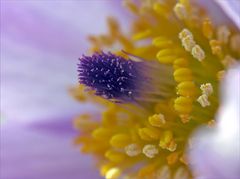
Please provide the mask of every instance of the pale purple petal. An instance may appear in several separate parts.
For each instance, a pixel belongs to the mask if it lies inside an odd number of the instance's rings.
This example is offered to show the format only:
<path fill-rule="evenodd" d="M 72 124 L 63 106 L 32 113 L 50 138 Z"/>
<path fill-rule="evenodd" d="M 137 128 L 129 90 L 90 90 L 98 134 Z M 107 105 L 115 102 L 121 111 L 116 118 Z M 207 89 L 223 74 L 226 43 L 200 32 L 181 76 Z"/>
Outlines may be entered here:
<path fill-rule="evenodd" d="M 0 178 L 7 179 L 64 179 L 68 178 L 73 179 L 83 179 L 88 178 L 95 179 L 100 178 L 92 160 L 87 156 L 81 155 L 78 147 L 72 145 L 72 141 L 77 134 L 71 126 L 73 117 L 92 107 L 91 105 L 83 105 L 73 100 L 68 92 L 68 88 L 77 84 L 77 77 L 76 66 L 78 57 L 87 50 L 88 44 L 86 37 L 90 34 L 98 34 L 106 31 L 106 18 L 109 14 L 120 18 L 122 12 L 119 8 L 120 2 L 112 2 L 107 0 L 79 1 L 56 1 L 48 0 L 42 1 L 20 0 L 15 0 L 7 1 L 1 1 L 1 137 L 1 167 Z M 125 19 L 121 19 L 121 23 L 125 23 Z"/>
<path fill-rule="evenodd" d="M 190 157 L 192 168 L 198 179 L 235 179 L 239 178 L 240 174 L 240 132 L 240 63 L 238 66 L 228 71 L 227 77 L 225 82 L 223 83 L 222 92 L 223 93 L 222 104 L 220 108 L 216 117 L 217 122 L 217 126 L 213 129 L 205 128 L 199 130 L 194 136 L 194 146 L 193 150 L 190 150 Z"/>

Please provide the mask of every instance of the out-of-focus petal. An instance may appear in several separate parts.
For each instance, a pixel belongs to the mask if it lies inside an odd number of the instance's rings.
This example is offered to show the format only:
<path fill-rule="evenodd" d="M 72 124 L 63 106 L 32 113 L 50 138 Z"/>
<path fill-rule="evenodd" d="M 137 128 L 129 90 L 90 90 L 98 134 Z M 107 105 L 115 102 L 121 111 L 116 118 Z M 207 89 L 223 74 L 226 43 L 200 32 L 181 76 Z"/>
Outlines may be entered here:
<path fill-rule="evenodd" d="M 72 142 L 75 136 L 74 128 L 71 128 L 73 117 L 92 106 L 82 105 L 72 100 L 68 92 L 68 88 L 77 84 L 77 77 L 76 66 L 78 57 L 88 49 L 88 43 L 86 37 L 90 34 L 101 33 L 106 31 L 106 18 L 109 14 L 118 17 L 122 16 L 122 12 L 116 4 L 120 5 L 120 2 L 111 2 L 107 0 L 81 1 L 24 1 L 12 0 L 10 1 L 1 1 L 1 118 L 1 146 L 1 167 L 0 178 L 9 179 L 40 179 L 44 178 L 59 179 L 64 179 L 68 178 L 73 179 L 90 178 L 95 179 L 99 178 L 98 173 L 94 171 L 90 158 L 79 153 L 78 147 L 73 146 Z M 125 23 L 125 19 L 122 18 L 120 22 Z"/>
<path fill-rule="evenodd" d="M 24 1 L 11 0 L 13 1 L 1 1 L 1 95 L 2 99 L 1 112 L 2 118 L 13 119 L 28 121 L 33 119 L 54 118 L 57 116 L 77 114 L 80 105 L 70 98 L 67 91 L 70 86 L 77 84 L 77 78 L 76 67 L 77 59 L 81 54 L 87 50 L 88 44 L 86 37 L 90 34 L 106 32 L 106 18 L 109 14 L 120 18 L 122 10 L 114 3 L 107 0 L 99 1 Z M 118 1 L 117 5 L 121 4 Z M 123 17 L 121 22 L 124 22 Z"/>
<path fill-rule="evenodd" d="M 197 179 L 234 179 L 240 176 L 239 170 L 240 166 L 240 144 L 239 140 L 240 132 L 240 72 L 240 66 L 230 69 L 224 82 L 222 88 L 222 104 L 216 117 L 217 122 L 216 126 L 212 129 L 203 128 L 198 131 L 194 136 L 194 146 L 193 150 L 190 150 L 190 159 L 192 164 L 192 168 L 196 175 L 197 175 Z"/>
<path fill-rule="evenodd" d="M 240 1 L 238 0 L 215 0 L 215 1 L 223 10 L 229 17 L 234 23 L 235 21 L 236 26 L 240 29 Z"/>
<path fill-rule="evenodd" d="M 85 155 L 80 155 L 77 147 L 73 146 L 72 141 L 74 134 L 66 134 L 66 130 L 61 132 L 65 135 L 52 135 L 48 132 L 42 133 L 35 129 L 29 128 L 22 124 L 23 123 L 18 123 L 18 125 L 4 125 L 1 129 L 1 154 L 0 158 L 1 162 L 1 166 L 0 179 L 41 179 L 45 178 L 58 179 L 85 179 L 87 178 L 96 179 L 100 178 L 98 172 L 94 168 L 93 162 L 89 156 Z M 65 119 L 70 121 L 70 117 Z"/>

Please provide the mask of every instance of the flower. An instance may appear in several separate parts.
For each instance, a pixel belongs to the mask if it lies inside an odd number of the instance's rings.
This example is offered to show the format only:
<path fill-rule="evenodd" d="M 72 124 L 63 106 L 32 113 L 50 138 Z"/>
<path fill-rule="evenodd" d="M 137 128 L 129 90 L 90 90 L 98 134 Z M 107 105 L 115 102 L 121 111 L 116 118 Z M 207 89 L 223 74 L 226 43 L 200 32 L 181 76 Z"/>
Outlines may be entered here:
<path fill-rule="evenodd" d="M 81 85 L 75 88 L 72 93 L 79 101 L 93 101 L 103 107 L 100 119 L 96 116 L 87 113 L 78 117 L 75 121 L 75 126 L 81 131 L 76 139 L 76 144 L 82 144 L 81 152 L 95 155 L 101 175 L 108 179 L 121 178 L 135 178 L 184 179 L 193 178 L 194 174 L 189 166 L 189 160 L 185 149 L 197 147 L 191 134 L 201 125 L 211 126 L 215 121 L 215 114 L 219 105 L 219 86 L 229 66 L 235 65 L 240 56 L 238 35 L 240 31 L 234 26 L 215 23 L 202 7 L 195 3 L 187 0 L 173 1 L 140 1 L 136 3 L 129 0 L 124 0 L 124 5 L 132 12 L 135 17 L 132 21 L 131 29 L 129 34 L 123 33 L 116 20 L 112 18 L 108 19 L 109 34 L 89 37 L 92 44 L 90 51 L 99 52 L 89 56 L 83 56 L 80 60 L 79 72 Z M 150 92 L 152 87 L 160 86 L 167 91 L 175 90 L 173 95 L 164 95 L 162 89 L 158 89 L 163 95 L 154 97 L 154 101 L 145 96 L 136 103 L 121 97 L 126 95 L 112 89 L 121 87 L 113 83 L 123 75 L 113 71 L 124 69 L 129 73 L 129 69 L 115 65 L 109 65 L 115 61 L 120 64 L 131 63 L 135 64 L 133 57 L 141 58 L 143 62 L 149 64 L 158 62 L 162 67 L 172 69 L 164 71 L 159 70 L 158 65 L 154 65 L 158 73 L 151 70 L 148 65 L 139 62 L 138 72 L 135 79 L 127 77 L 130 91 L 140 91 L 140 94 Z M 154 82 L 145 87 L 142 83 L 148 83 L 145 74 L 140 68 L 146 69 L 148 76 Z M 166 82 L 161 86 L 161 82 L 156 80 L 163 76 Z M 174 87 L 163 85 L 170 83 L 174 78 Z M 110 51 L 114 54 L 105 54 L 100 51 Z M 139 98 L 138 93 L 130 99 Z M 109 70 L 112 76 L 104 75 Z M 101 83 L 112 78 L 108 83 Z M 112 101 L 119 101 L 120 96 L 120 104 Z M 125 85 L 123 91 L 127 89 Z"/>

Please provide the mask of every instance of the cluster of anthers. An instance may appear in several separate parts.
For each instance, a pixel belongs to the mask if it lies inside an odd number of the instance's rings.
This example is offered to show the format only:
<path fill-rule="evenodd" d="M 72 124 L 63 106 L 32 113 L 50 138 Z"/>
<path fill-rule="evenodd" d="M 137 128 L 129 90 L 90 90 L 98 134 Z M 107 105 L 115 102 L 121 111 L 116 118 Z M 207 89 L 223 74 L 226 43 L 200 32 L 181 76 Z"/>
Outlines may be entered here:
<path fill-rule="evenodd" d="M 214 121 L 214 116 L 218 106 L 218 94 L 219 84 L 222 79 L 227 68 L 235 63 L 240 56 L 240 34 L 235 28 L 224 25 L 214 25 L 203 9 L 187 0 L 180 0 L 176 4 L 175 0 L 140 0 L 136 2 L 125 0 L 124 4 L 135 16 L 130 34 L 123 34 L 116 20 L 112 18 L 108 18 L 109 33 L 106 35 L 88 37 L 92 45 L 91 52 L 95 52 L 93 56 L 84 56 L 80 58 L 79 71 L 80 85 L 72 91 L 74 96 L 81 101 L 91 100 L 103 106 L 101 117 L 89 113 L 79 116 L 75 121 L 75 126 L 80 132 L 75 142 L 82 145 L 81 151 L 95 156 L 97 160 L 97 166 L 100 170 L 101 175 L 108 179 L 128 178 L 141 179 L 187 179 L 194 178 L 190 170 L 188 161 L 185 151 L 194 147 L 194 143 L 191 142 L 191 132 L 202 124 L 212 125 Z M 102 53 L 107 50 L 113 53 Z M 133 57 L 137 57 L 138 61 L 134 61 Z M 117 46 L 120 51 L 115 51 Z M 87 93 L 84 89 L 88 89 Z"/>

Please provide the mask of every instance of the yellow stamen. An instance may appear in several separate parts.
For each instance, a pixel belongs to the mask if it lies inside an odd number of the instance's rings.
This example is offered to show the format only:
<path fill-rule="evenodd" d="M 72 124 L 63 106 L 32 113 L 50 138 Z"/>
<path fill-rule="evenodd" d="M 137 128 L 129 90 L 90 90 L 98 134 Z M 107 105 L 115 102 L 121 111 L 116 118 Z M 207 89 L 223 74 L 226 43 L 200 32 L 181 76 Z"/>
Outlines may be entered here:
<path fill-rule="evenodd" d="M 177 94 L 178 94 L 185 97 L 194 96 L 196 95 L 196 87 L 194 83 L 195 82 L 189 81 L 184 81 L 186 82 L 182 82 L 178 84 L 177 89 Z"/>
<path fill-rule="evenodd" d="M 121 170 L 119 168 L 115 167 L 113 168 L 111 168 L 111 169 L 107 171 L 106 176 L 105 174 L 106 179 L 118 179 L 121 174 Z"/>
<path fill-rule="evenodd" d="M 204 94 L 208 96 L 212 94 L 213 92 L 213 88 L 211 83 L 205 83 L 207 84 L 202 84 L 200 87 L 201 91 L 202 89 L 202 94 Z"/>
<path fill-rule="evenodd" d="M 187 68 L 180 68 L 176 70 L 173 75 L 174 75 L 174 77 L 175 81 L 180 82 L 188 81 L 192 81 L 192 79 L 193 79 L 191 70 Z"/>
<path fill-rule="evenodd" d="M 175 70 L 179 68 L 183 68 L 188 66 L 188 61 L 184 58 L 179 58 L 175 60 L 173 64 L 173 66 Z"/>
<path fill-rule="evenodd" d="M 202 48 L 198 45 L 195 45 L 192 49 L 192 53 L 193 57 L 199 60 L 200 61 L 202 61 L 205 57 L 205 53 Z"/>
<path fill-rule="evenodd" d="M 174 11 L 177 17 L 182 20 L 187 18 L 187 11 L 184 5 L 180 3 L 177 3 L 174 8 Z"/>
<path fill-rule="evenodd" d="M 148 144 L 144 146 L 142 151 L 144 155 L 145 154 L 148 158 L 154 158 L 158 153 L 159 152 L 157 147 L 154 145 Z"/>
<path fill-rule="evenodd" d="M 155 127 L 161 127 L 166 123 L 165 118 L 163 114 L 154 114 L 154 115 L 149 117 L 148 120 L 151 125 Z"/>
<path fill-rule="evenodd" d="M 210 106 L 210 102 L 208 100 L 208 96 L 205 94 L 201 95 L 197 100 L 201 105 L 203 107 Z"/>
<path fill-rule="evenodd" d="M 217 30 L 217 37 L 219 41 L 225 44 L 227 44 L 229 39 L 229 37 L 231 33 L 227 26 L 220 26 Z"/>
<path fill-rule="evenodd" d="M 213 36 L 213 30 L 212 21 L 211 23 L 210 19 L 206 18 L 208 19 L 205 19 L 202 25 L 202 29 L 203 33 L 206 38 L 211 39 Z"/>
<path fill-rule="evenodd" d="M 134 143 L 132 144 L 130 144 L 124 148 L 127 155 L 131 157 L 137 156 L 138 155 L 142 152 L 141 149 L 141 148 L 138 144 Z"/>
<path fill-rule="evenodd" d="M 126 155 L 124 153 L 116 152 L 118 151 L 109 150 L 105 153 L 105 157 L 111 161 L 114 162 L 118 163 L 123 161 L 124 159 L 125 161 Z"/>
<path fill-rule="evenodd" d="M 110 143 L 113 147 L 120 148 L 122 148 L 129 144 L 131 141 L 131 137 L 129 135 L 125 134 L 117 134 L 115 135 L 111 138 Z"/>
<path fill-rule="evenodd" d="M 159 139 L 160 135 L 160 131 L 158 129 L 152 128 L 142 128 L 138 130 L 139 136 L 144 140 L 150 141 Z"/>

